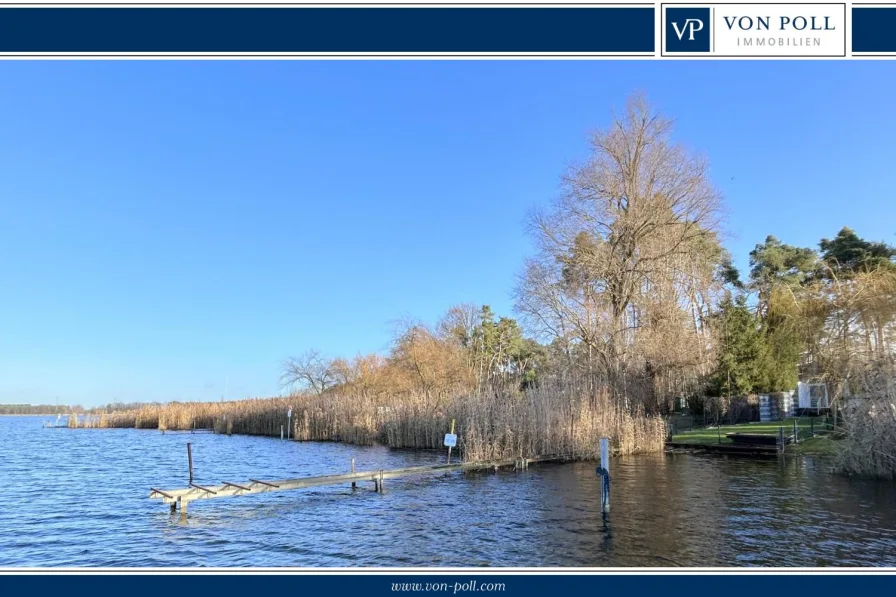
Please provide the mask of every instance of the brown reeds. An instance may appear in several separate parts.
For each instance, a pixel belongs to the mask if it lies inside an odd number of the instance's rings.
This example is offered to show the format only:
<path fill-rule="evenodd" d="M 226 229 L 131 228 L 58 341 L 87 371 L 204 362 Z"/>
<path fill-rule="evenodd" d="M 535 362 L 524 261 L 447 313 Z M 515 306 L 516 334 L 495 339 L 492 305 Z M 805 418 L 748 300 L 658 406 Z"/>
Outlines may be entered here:
<path fill-rule="evenodd" d="M 557 454 L 579 459 L 593 459 L 599 456 L 599 438 L 609 437 L 616 452 L 626 454 L 661 451 L 664 446 L 666 431 L 664 420 L 614 406 L 608 396 L 587 397 L 557 388 L 540 388 L 500 399 L 493 396 L 478 395 L 455 398 L 441 417 L 424 417 L 418 413 L 399 412 L 399 416 L 390 417 L 386 425 L 388 445 L 395 447 L 439 448 L 450 419 L 456 419 L 460 447 L 466 460 L 486 460 Z"/>
<path fill-rule="evenodd" d="M 893 376 L 893 366 L 876 367 L 874 371 L 865 375 L 862 385 L 865 391 L 842 400 L 843 422 L 840 430 L 844 438 L 834 443 L 835 449 L 832 462 L 835 470 L 842 473 L 896 480 L 896 381 Z"/>
<path fill-rule="evenodd" d="M 615 450 L 625 454 L 662 451 L 667 429 L 662 419 L 614 405 L 607 395 L 588 397 L 560 387 L 543 387 L 501 397 L 492 395 L 459 393 L 445 400 L 428 399 L 422 395 L 406 394 L 388 400 L 371 398 L 361 393 L 339 393 L 207 403 L 172 403 L 160 406 L 147 406 L 134 411 L 104 414 L 95 420 L 98 427 L 127 427 L 181 430 L 212 427 L 216 432 L 280 437 L 281 425 L 287 425 L 287 411 L 292 408 L 290 437 L 302 441 L 338 441 L 360 445 L 379 443 L 395 448 L 440 449 L 452 418 L 457 421 L 458 447 L 466 460 L 481 460 L 556 454 L 585 459 L 597 458 L 599 437 L 610 437 Z"/>

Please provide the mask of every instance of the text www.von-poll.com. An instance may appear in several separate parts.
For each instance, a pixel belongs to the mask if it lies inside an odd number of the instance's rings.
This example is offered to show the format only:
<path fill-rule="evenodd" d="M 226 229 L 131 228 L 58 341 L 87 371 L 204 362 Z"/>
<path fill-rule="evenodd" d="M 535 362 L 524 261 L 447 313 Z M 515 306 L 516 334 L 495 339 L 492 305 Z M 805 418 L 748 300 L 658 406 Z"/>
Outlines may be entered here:
<path fill-rule="evenodd" d="M 455 594 L 471 592 L 501 592 L 506 590 L 506 583 L 480 583 L 476 579 L 471 581 L 450 583 L 392 583 L 392 591 L 423 592 L 438 592 Z"/>

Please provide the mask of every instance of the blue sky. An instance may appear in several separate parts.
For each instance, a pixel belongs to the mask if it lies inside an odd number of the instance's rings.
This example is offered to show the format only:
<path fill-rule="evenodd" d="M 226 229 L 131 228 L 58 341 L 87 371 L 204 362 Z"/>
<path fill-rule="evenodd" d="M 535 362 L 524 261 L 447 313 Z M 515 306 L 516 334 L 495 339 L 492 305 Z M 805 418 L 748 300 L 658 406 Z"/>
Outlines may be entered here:
<path fill-rule="evenodd" d="M 0 62 L 0 402 L 61 402 L 93 405 L 118 400 L 219 399 L 226 392 L 228 398 L 277 394 L 280 360 L 312 347 L 332 356 L 387 350 L 393 321 L 404 314 L 432 322 L 453 303 L 488 303 L 500 314 L 511 314 L 513 282 L 531 248 L 523 227 L 527 212 L 555 197 L 563 168 L 587 155 L 589 131 L 606 124 L 611 108 L 623 106 L 627 94 L 640 90 L 677 123 L 677 139 L 706 154 L 729 209 L 727 245 L 742 267 L 751 248 L 771 233 L 792 244 L 810 245 L 848 225 L 867 238 L 896 242 L 896 169 L 894 165 L 896 62 L 503 61 L 469 62 L 168 62 Z"/>

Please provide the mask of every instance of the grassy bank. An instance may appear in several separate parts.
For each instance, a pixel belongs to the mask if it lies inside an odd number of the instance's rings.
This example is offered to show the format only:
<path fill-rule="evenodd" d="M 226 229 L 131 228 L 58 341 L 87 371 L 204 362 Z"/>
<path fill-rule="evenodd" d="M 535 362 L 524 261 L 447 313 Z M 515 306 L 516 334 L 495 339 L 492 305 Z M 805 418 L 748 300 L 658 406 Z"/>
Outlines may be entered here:
<path fill-rule="evenodd" d="M 590 398 L 569 390 L 541 388 L 503 397 L 479 394 L 459 394 L 439 397 L 412 395 L 375 400 L 360 393 L 330 393 L 320 396 L 302 396 L 209 403 L 175 403 L 147 406 L 131 411 L 92 414 L 84 423 L 85 427 L 121 427 L 147 429 L 184 430 L 195 428 L 214 428 L 216 432 L 280 437 L 281 425 L 287 425 L 286 412 L 292 407 L 292 438 L 308 441 L 339 441 L 361 445 L 379 443 L 395 448 L 429 449 L 440 448 L 451 423 L 455 418 L 459 449 L 466 460 L 484 460 L 548 454 L 566 454 L 574 458 L 588 459 L 597 458 L 599 437 L 610 437 L 615 451 L 624 454 L 662 451 L 667 431 L 663 419 L 615 406 L 608 397 Z"/>
<path fill-rule="evenodd" d="M 749 423 L 716 427 L 709 427 L 687 431 L 674 435 L 671 441 L 678 443 L 711 444 L 724 443 L 733 443 L 730 439 L 725 436 L 729 433 L 751 433 L 776 435 L 780 427 L 783 427 L 785 436 L 793 435 L 793 421 L 797 422 L 798 433 L 800 438 L 809 438 L 813 424 L 810 417 L 799 417 L 797 418 L 789 418 L 783 421 Z M 824 419 L 816 417 L 814 425 L 815 432 L 824 431 Z"/>
<path fill-rule="evenodd" d="M 732 440 L 725 435 L 731 433 L 746 433 L 765 434 L 777 436 L 779 428 L 783 427 L 785 437 L 793 436 L 794 421 L 796 421 L 799 444 L 787 444 L 786 452 L 792 454 L 815 455 L 830 455 L 834 452 L 835 443 L 826 430 L 823 417 L 796 417 L 781 421 L 748 423 L 728 426 L 702 428 L 676 434 L 670 438 L 672 442 L 682 444 L 691 444 L 695 446 L 705 445 L 732 444 Z M 813 428 L 816 435 L 812 436 Z"/>

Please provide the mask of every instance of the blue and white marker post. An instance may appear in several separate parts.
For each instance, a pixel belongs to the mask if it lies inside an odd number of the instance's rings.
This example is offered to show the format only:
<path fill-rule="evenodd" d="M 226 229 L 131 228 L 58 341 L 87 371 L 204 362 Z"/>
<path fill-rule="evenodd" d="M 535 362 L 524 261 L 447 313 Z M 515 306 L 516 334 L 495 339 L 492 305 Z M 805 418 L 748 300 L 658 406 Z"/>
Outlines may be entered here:
<path fill-rule="evenodd" d="M 455 433 L 455 419 L 452 419 L 451 424 L 451 428 L 450 433 L 445 435 L 444 442 L 444 446 L 448 447 L 447 464 L 450 464 L 451 452 L 453 447 L 456 446 L 457 437 Z"/>
<path fill-rule="evenodd" d="M 601 511 L 603 519 L 606 521 L 610 508 L 610 485 L 609 462 L 610 457 L 609 446 L 609 438 L 604 437 L 600 439 L 600 465 L 597 472 L 601 478 Z"/>

